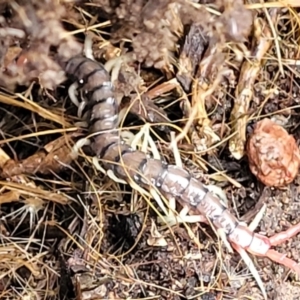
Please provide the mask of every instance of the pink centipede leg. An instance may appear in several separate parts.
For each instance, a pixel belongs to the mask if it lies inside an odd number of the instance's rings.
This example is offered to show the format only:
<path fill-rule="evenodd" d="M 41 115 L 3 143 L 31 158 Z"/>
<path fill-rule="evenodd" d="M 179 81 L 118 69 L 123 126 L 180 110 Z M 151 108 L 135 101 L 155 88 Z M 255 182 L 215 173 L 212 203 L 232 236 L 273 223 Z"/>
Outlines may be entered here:
<path fill-rule="evenodd" d="M 289 258 L 284 254 L 278 252 L 273 249 L 271 249 L 267 251 L 266 256 L 271 259 L 271 260 L 283 265 L 294 271 L 300 276 L 300 265 L 295 261 Z M 300 223 L 299 223 L 284 231 L 279 233 L 269 238 L 270 242 L 272 246 L 276 246 L 281 244 L 286 241 L 292 238 L 300 232 Z"/>
<path fill-rule="evenodd" d="M 300 223 L 297 224 L 292 226 L 288 229 L 287 230 L 274 235 L 273 236 L 269 238 L 271 245 L 274 246 L 281 244 L 289 239 L 293 237 L 300 232 Z"/>
<path fill-rule="evenodd" d="M 271 249 L 267 251 L 266 256 L 273 261 L 278 263 L 279 264 L 283 265 L 288 268 L 292 270 L 298 274 L 299 277 L 300 275 L 300 265 L 295 261 L 285 256 L 287 255 L 285 254 L 280 253 L 273 249 Z"/>

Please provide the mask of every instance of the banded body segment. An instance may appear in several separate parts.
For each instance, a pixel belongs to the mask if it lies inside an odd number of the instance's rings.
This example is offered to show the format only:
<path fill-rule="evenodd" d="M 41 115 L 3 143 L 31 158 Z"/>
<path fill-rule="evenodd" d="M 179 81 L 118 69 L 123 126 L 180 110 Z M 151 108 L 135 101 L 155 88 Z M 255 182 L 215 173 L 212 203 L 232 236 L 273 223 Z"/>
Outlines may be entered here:
<path fill-rule="evenodd" d="M 139 185 L 147 189 L 153 186 L 165 193 L 171 195 L 207 217 L 213 223 L 216 228 L 222 228 L 226 234 L 229 240 L 243 247 L 255 250 L 259 244 L 263 252 L 270 248 L 269 242 L 263 237 L 254 233 L 247 227 L 241 224 L 234 215 L 231 214 L 221 200 L 205 188 L 203 184 L 194 178 L 186 171 L 173 165 L 169 165 L 162 161 L 148 157 L 144 152 L 134 150 L 122 140 L 117 131 L 118 104 L 114 98 L 112 84 L 109 82 L 110 78 L 102 65 L 89 59 L 81 57 L 78 57 L 71 60 L 66 67 L 67 73 L 75 77 L 89 101 L 84 109 L 90 110 L 89 128 L 91 133 L 98 133 L 92 139 L 91 147 L 97 157 L 101 159 L 105 168 L 113 170 L 116 176 L 128 182 L 129 178 Z"/>
<path fill-rule="evenodd" d="M 116 128 L 118 120 L 118 104 L 114 97 L 113 87 L 108 73 L 102 64 L 84 57 L 78 56 L 69 60 L 65 68 L 66 73 L 70 76 L 71 79 L 75 79 L 77 82 L 81 91 L 83 92 L 83 96 L 88 99 L 83 111 L 83 113 L 88 112 L 87 118 L 89 122 L 89 133 L 95 133 L 100 131 L 111 130 Z"/>
<path fill-rule="evenodd" d="M 216 228 L 222 228 L 230 240 L 239 244 L 246 248 L 251 245 L 256 235 L 247 227 L 241 224 L 234 215 L 232 215 L 223 203 L 214 195 L 206 189 L 202 183 L 194 178 L 186 171 L 173 165 L 169 165 L 162 161 L 148 157 L 144 152 L 133 150 L 130 146 L 116 139 L 116 135 L 103 135 L 95 136 L 95 143 L 91 144 L 95 153 L 98 153 L 98 157 L 102 159 L 105 168 L 113 170 L 117 177 L 127 181 L 129 177 L 133 179 L 135 183 L 147 189 L 153 186 L 165 193 L 174 196 L 183 203 L 187 204 L 205 216 L 214 224 Z M 114 140 L 104 152 L 100 145 L 106 144 L 112 139 Z M 267 250 L 267 247 L 262 248 Z"/>

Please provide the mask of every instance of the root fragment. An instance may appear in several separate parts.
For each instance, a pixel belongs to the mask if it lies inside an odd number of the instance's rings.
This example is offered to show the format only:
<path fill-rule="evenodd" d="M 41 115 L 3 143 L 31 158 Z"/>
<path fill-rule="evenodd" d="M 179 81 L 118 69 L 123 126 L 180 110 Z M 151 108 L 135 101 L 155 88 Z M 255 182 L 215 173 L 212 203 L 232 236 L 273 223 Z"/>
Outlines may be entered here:
<path fill-rule="evenodd" d="M 3 166 L 0 172 L 0 177 L 5 178 L 11 178 L 11 177 L 23 174 L 35 174 L 37 173 L 42 174 L 59 173 L 63 169 L 70 165 L 73 160 L 76 159 L 77 155 L 69 146 L 69 143 L 71 143 L 72 139 L 81 134 L 79 133 L 72 133 L 72 134 L 61 137 L 51 142 L 44 147 L 44 150 L 40 151 L 29 157 L 21 161 L 16 161 L 11 159 L 6 162 Z"/>

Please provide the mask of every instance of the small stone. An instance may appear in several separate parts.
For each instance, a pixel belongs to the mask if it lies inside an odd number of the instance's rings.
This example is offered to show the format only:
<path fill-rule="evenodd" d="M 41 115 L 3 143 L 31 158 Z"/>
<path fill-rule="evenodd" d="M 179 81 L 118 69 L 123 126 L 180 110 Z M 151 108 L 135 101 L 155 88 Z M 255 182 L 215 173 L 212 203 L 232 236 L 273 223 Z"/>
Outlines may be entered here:
<path fill-rule="evenodd" d="M 292 182 L 295 178 L 299 170 L 300 156 L 299 149 L 293 136 L 288 134 L 288 133 L 283 127 L 278 125 L 269 119 L 266 118 L 256 124 L 255 128 L 247 143 L 247 153 L 249 161 L 249 166 L 252 173 L 264 184 L 268 186 L 278 187 L 282 187 Z M 256 143 L 258 139 L 261 143 Z"/>

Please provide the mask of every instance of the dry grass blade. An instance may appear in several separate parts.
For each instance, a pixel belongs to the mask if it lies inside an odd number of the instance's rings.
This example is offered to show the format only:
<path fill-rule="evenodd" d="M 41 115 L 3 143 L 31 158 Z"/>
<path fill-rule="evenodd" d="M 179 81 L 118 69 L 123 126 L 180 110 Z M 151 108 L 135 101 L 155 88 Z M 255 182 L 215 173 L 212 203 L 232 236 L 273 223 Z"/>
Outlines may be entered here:
<path fill-rule="evenodd" d="M 181 87 L 177 80 L 174 78 L 157 86 L 153 88 L 146 92 L 146 95 L 151 99 L 153 99 L 161 95 L 169 92 L 173 90 L 173 89 L 180 90 L 181 90 Z"/>
<path fill-rule="evenodd" d="M 31 112 L 36 113 L 47 120 L 56 122 L 64 127 L 70 127 L 71 125 L 72 124 L 65 120 L 65 117 L 52 113 L 49 109 L 46 109 L 40 106 L 38 103 L 34 102 L 20 94 L 16 94 L 14 95 L 24 101 L 17 100 L 7 95 L 3 94 L 0 93 L 0 102 L 4 104 L 7 104 L 13 106 L 20 107 L 26 109 Z"/>
<path fill-rule="evenodd" d="M 0 181 L 0 185 L 5 187 L 8 190 L 12 191 L 16 191 L 22 195 L 26 196 L 35 197 L 46 200 L 65 205 L 71 200 L 65 195 L 53 192 L 50 192 L 46 190 L 44 190 L 38 187 L 31 187 L 31 186 L 18 183 L 14 182 Z"/>
<path fill-rule="evenodd" d="M 38 253 L 35 255 L 30 254 L 25 250 L 23 245 L 8 241 L 9 242 L 3 242 L 0 251 L 1 258 L 0 263 L 0 271 L 1 269 L 0 281 L 2 285 L 11 287 L 5 291 L 13 293 L 14 287 L 16 284 L 24 288 L 19 289 L 20 293 L 20 299 L 30 299 L 27 297 L 37 296 L 35 289 L 35 280 L 38 278 L 43 278 L 44 282 L 39 288 L 41 292 L 47 295 L 47 285 L 46 280 L 52 278 L 53 276 L 57 278 L 57 274 L 51 270 L 51 267 L 45 266 L 44 260 L 49 252 L 47 251 Z M 3 290 L 1 290 L 0 296 L 6 298 Z M 48 288 L 53 284 L 48 281 Z M 21 275 L 20 270 L 23 270 L 23 276 Z M 17 299 L 13 295 L 11 299 Z"/>
<path fill-rule="evenodd" d="M 273 8 L 292 7 L 300 7 L 300 4 L 298 0 L 282 0 L 278 1 L 273 1 L 261 3 L 256 3 L 246 4 L 245 6 L 250 9 L 254 9 L 269 8 Z"/>
<path fill-rule="evenodd" d="M 20 193 L 17 191 L 8 191 L 10 192 L 6 192 L 0 195 L 0 204 L 8 203 L 13 202 L 18 202 L 20 197 Z"/>

